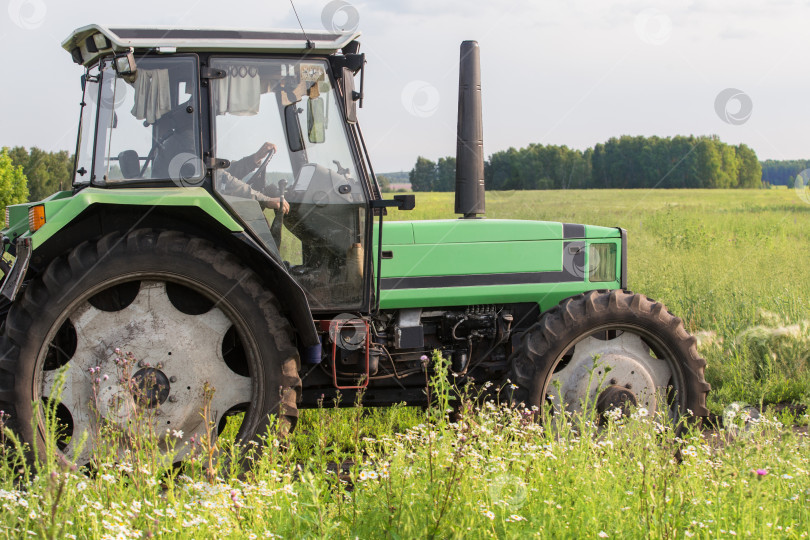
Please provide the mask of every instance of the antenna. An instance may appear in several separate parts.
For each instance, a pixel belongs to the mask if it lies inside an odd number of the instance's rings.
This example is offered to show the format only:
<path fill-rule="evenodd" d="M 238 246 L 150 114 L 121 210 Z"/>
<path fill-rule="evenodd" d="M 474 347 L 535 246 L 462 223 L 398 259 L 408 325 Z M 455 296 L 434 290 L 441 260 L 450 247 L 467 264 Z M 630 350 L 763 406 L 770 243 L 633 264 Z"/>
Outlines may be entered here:
<path fill-rule="evenodd" d="M 294 5 L 293 0 L 290 0 L 290 2 L 297 20 L 304 36 L 306 40 L 306 48 L 310 49 L 314 48 L 314 44 L 310 40 L 307 35 L 302 25 L 296 9 Z"/>

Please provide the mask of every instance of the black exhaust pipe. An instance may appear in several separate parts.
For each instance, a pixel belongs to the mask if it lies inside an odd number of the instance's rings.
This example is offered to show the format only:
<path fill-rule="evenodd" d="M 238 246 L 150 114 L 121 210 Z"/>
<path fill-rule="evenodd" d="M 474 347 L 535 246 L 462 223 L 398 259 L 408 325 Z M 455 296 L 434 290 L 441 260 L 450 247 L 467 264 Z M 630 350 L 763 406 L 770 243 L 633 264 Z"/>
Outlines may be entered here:
<path fill-rule="evenodd" d="M 480 51 L 477 41 L 464 41 L 461 45 L 460 55 L 459 78 L 456 175 L 455 202 L 455 213 L 462 214 L 464 218 L 476 218 L 485 213 L 484 159 L 481 94 Z"/>

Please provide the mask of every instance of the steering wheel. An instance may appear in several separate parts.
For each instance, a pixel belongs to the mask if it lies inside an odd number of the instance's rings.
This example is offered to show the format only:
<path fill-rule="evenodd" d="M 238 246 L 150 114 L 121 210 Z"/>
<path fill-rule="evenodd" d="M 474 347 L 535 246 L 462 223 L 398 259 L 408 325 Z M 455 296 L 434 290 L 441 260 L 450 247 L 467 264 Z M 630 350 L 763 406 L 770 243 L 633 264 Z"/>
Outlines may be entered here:
<path fill-rule="evenodd" d="M 266 171 L 267 165 L 274 155 L 276 150 L 270 147 L 268 154 L 247 183 L 251 188 L 257 191 L 263 191 L 266 186 Z"/>

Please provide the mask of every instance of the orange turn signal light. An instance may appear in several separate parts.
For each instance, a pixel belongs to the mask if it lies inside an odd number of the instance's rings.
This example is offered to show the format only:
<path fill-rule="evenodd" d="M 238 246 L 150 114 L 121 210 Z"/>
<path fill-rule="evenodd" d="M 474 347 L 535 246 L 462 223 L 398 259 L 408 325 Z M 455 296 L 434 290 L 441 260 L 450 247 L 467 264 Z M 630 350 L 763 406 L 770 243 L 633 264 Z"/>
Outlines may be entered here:
<path fill-rule="evenodd" d="M 29 217 L 29 229 L 32 233 L 38 230 L 46 223 L 45 210 L 44 205 L 37 205 L 29 208 L 28 219 Z"/>

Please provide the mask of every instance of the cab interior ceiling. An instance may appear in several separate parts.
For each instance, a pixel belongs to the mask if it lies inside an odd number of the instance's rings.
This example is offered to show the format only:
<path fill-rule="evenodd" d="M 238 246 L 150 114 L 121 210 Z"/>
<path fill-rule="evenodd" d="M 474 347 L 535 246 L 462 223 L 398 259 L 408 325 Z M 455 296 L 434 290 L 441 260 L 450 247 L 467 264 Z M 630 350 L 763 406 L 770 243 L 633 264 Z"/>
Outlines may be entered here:
<path fill-rule="evenodd" d="M 260 94 L 275 93 L 279 96 L 280 104 L 284 106 L 299 102 L 306 94 L 316 98 L 318 94 L 328 92 L 329 84 L 319 84 L 325 80 L 325 69 L 319 61 L 310 64 L 294 62 L 286 63 L 279 63 L 239 58 L 222 57 L 216 59 L 217 63 L 226 62 L 233 64 L 226 70 L 225 79 L 215 79 L 214 89 L 216 93 L 226 91 L 231 83 L 239 80 L 258 77 L 258 84 L 249 87 Z M 226 108 L 218 110 L 218 114 L 223 114 L 230 111 Z M 302 69 L 308 73 L 302 74 Z"/>

